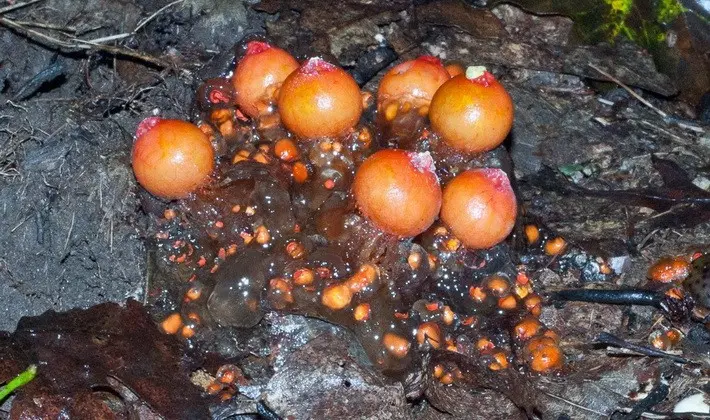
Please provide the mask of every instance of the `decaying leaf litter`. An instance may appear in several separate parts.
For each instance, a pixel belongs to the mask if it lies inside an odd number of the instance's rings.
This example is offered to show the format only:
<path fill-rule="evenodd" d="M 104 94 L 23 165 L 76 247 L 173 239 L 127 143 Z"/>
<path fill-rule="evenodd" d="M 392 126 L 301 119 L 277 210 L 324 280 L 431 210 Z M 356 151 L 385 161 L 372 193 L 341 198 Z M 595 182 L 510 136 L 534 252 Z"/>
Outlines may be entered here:
<path fill-rule="evenodd" d="M 710 184 L 707 165 L 710 148 L 706 124 L 689 104 L 662 97 L 675 94 L 678 83 L 656 71 L 651 57 L 632 43 L 577 45 L 568 42 L 572 21 L 562 16 L 532 15 L 508 4 L 488 11 L 450 0 L 423 4 L 400 1 L 381 6 L 347 2 L 334 12 L 317 2 L 267 1 L 254 5 L 226 2 L 91 2 L 79 5 L 63 0 L 8 4 L 0 10 L 2 52 L 0 59 L 0 140 L 5 146 L 2 156 L 3 222 L 2 289 L 5 312 L 3 327 L 12 331 L 22 316 L 132 298 L 146 300 L 146 253 L 142 235 L 149 221 L 140 209 L 129 161 L 132 136 L 138 122 L 158 108 L 163 116 L 188 117 L 196 84 L 230 62 L 230 47 L 247 33 L 266 31 L 278 44 L 300 55 L 324 54 L 335 58 L 370 88 L 390 64 L 426 53 L 445 59 L 485 64 L 500 73 L 516 104 L 516 121 L 509 145 L 526 211 L 575 244 L 596 243 L 594 251 L 618 258 L 624 270 L 612 286 L 625 287 L 643 284 L 649 263 L 661 256 L 708 249 L 707 205 L 700 200 L 657 208 L 627 198 L 632 192 L 654 192 L 654 198 L 673 191 L 704 197 Z M 678 323 L 689 338 L 682 355 L 699 365 L 680 365 L 664 358 L 634 357 L 592 343 L 603 331 L 643 345 L 652 329 L 672 322 L 651 308 L 569 303 L 560 308 L 546 307 L 543 319 L 561 333 L 572 369 L 559 377 L 539 378 L 520 395 L 528 414 L 551 418 L 633 417 L 647 411 L 668 412 L 679 399 L 705 386 L 707 333 L 700 323 Z M 237 345 L 222 352 L 241 366 L 249 381 L 226 406 L 211 400 L 214 416 L 269 414 L 301 417 L 336 409 L 327 404 L 342 388 L 311 394 L 302 389 L 305 401 L 294 407 L 289 375 L 313 375 L 305 359 L 326 353 L 346 361 L 338 383 L 361 383 L 344 412 L 369 417 L 384 410 L 391 417 L 469 416 L 473 405 L 481 417 L 524 415 L 497 392 L 474 393 L 432 384 L 415 404 L 403 403 L 405 390 L 370 372 L 348 333 L 316 320 L 276 315 L 251 332 L 237 334 Z M 53 379 L 40 375 L 35 385 L 61 407 L 102 409 L 117 393 L 124 406 L 138 412 L 142 407 L 171 419 L 172 415 L 116 371 L 97 370 L 111 397 L 100 396 L 83 382 L 46 390 Z M 48 348 L 46 344 L 22 341 L 25 327 L 6 338 L 3 379 L 7 381 Z M 534 280 L 548 289 L 581 286 L 580 279 L 543 269 Z M 674 161 L 689 182 L 671 184 L 652 167 L 658 158 Z M 148 384 L 170 395 L 183 392 L 163 377 Z M 87 313 L 84 323 L 109 336 L 106 324 Z M 195 370 L 200 361 L 213 374 L 217 363 L 196 358 L 182 368 Z M 544 175 L 549 169 L 567 179 L 551 188 Z M 610 79 L 629 86 L 656 108 L 645 105 Z M 471 388 L 501 388 L 485 375 Z M 136 357 L 135 349 L 110 346 L 123 357 Z M 51 313 L 44 329 L 65 328 Z M 103 306 L 116 319 L 132 305 L 126 310 Z M 67 336 L 80 336 L 86 333 L 70 327 Z M 336 374 L 323 368 L 324 381 Z M 277 353 L 273 345 L 288 340 Z M 169 346 L 178 359 L 182 350 Z M 68 389 L 76 395 L 60 397 Z M 159 346 L 164 338 L 149 340 Z M 280 373 L 272 377 L 275 362 Z"/>

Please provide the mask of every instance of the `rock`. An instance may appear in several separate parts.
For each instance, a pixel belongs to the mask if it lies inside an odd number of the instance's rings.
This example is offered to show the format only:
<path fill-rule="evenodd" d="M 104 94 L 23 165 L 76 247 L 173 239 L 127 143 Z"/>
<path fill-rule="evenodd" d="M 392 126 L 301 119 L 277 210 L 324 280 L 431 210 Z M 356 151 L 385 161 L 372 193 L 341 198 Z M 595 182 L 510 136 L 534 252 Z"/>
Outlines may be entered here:
<path fill-rule="evenodd" d="M 404 419 L 410 418 L 402 384 L 386 384 L 382 376 L 360 364 L 348 354 L 348 346 L 346 342 L 331 335 L 325 334 L 313 340 L 291 355 L 280 370 L 272 377 L 267 386 L 265 404 L 282 418 L 329 418 Z"/>

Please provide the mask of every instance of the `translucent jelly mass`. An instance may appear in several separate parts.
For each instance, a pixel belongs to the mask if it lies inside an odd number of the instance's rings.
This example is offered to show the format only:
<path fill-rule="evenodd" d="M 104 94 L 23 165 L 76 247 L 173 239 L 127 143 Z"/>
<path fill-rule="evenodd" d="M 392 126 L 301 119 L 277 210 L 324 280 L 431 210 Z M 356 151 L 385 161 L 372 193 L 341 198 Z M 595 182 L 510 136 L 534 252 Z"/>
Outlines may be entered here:
<path fill-rule="evenodd" d="M 263 316 L 263 311 L 261 307 L 261 292 L 265 285 L 265 274 L 262 265 L 264 253 L 253 250 L 246 250 L 233 259 L 227 260 L 215 275 L 215 286 L 208 300 L 208 309 L 210 314 L 220 325 L 246 328 L 251 327 L 259 323 Z"/>
<path fill-rule="evenodd" d="M 292 133 L 276 120 L 232 118 L 230 136 L 221 136 L 217 125 L 225 123 L 224 117 L 214 121 L 211 111 L 200 115 L 200 128 L 211 136 L 212 143 L 220 145 L 213 182 L 195 195 L 177 202 L 159 220 L 155 235 L 159 251 L 184 277 L 181 314 L 184 324 L 193 323 L 195 334 L 188 338 L 199 342 L 211 329 L 229 327 L 249 328 L 259 323 L 266 311 L 274 310 L 321 318 L 353 330 L 378 370 L 403 376 L 411 366 L 421 366 L 421 355 L 433 348 L 462 352 L 490 369 L 505 369 L 515 350 L 525 345 L 514 341 L 514 326 L 541 313 L 531 282 L 518 284 L 516 263 L 504 245 L 474 252 L 438 218 L 442 187 L 457 173 L 466 172 L 470 163 L 449 149 L 445 153 L 424 119 L 396 151 L 380 146 L 382 129 L 369 121 L 359 121 L 359 91 L 355 85 L 351 96 L 358 96 L 355 119 L 350 117 L 344 127 L 324 134 Z M 377 197 L 379 171 L 391 172 L 395 192 L 404 184 L 408 198 L 396 203 Z M 312 108 L 299 106 L 298 100 L 287 107 L 292 120 L 327 126 L 329 121 L 311 117 Z M 316 67 L 302 66 L 298 77 L 307 85 L 318 74 L 332 74 L 334 66 L 315 60 Z M 542 325 L 521 336 L 520 341 L 548 330 Z M 369 175 L 359 170 L 384 157 Z M 478 342 L 487 343 L 483 352 L 474 345 Z M 299 84 L 284 87 L 299 92 Z"/>

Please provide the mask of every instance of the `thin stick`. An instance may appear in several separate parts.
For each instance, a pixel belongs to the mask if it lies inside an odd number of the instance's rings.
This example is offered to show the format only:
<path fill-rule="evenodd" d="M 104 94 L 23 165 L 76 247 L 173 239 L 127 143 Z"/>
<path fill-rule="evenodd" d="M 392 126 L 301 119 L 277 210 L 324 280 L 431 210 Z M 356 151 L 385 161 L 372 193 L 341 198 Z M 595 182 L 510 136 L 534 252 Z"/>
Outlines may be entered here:
<path fill-rule="evenodd" d="M 624 89 L 635 98 L 658 114 L 663 118 L 667 118 L 668 116 L 666 113 L 659 109 L 632 90 L 632 89 L 616 78 L 598 67 L 590 63 L 588 63 L 589 66 L 612 81 L 620 86 Z"/>
<path fill-rule="evenodd" d="M 76 213 L 74 212 L 72 215 L 71 223 L 70 226 L 64 246 L 63 251 L 64 252 L 66 252 L 67 247 L 70 241 L 71 235 L 72 234 L 75 222 L 75 217 Z"/>
<path fill-rule="evenodd" d="M 21 8 L 37 3 L 44 0 L 33 0 L 23 3 L 19 3 L 1 8 L 0 9 L 0 14 L 2 14 Z"/>
<path fill-rule="evenodd" d="M 92 44 L 97 44 L 124 39 L 134 35 L 133 33 L 120 33 L 122 34 L 117 34 L 88 40 L 84 40 L 79 38 L 73 38 L 74 41 Z"/>
<path fill-rule="evenodd" d="M 74 44 L 71 44 L 53 37 L 46 35 L 42 33 L 25 27 L 8 18 L 0 17 L 0 24 L 13 28 L 24 35 L 39 42 L 47 43 L 66 48 L 72 48 L 89 49 L 85 46 L 78 46 Z"/>
<path fill-rule="evenodd" d="M 133 36 L 142 28 L 156 17 L 165 10 L 174 5 L 180 3 L 184 2 L 184 0 L 177 0 L 172 2 L 161 8 L 145 19 L 140 22 L 132 32 L 128 33 L 122 33 L 94 39 L 90 40 L 75 39 L 75 41 L 96 44 L 112 41 L 124 39 L 128 37 Z"/>
<path fill-rule="evenodd" d="M 581 405 L 560 396 L 544 391 L 542 392 L 548 396 L 561 401 L 579 409 L 585 411 L 605 417 L 608 415 L 603 413 Z"/>
<path fill-rule="evenodd" d="M 16 30 L 27 37 L 39 42 L 69 49 L 96 50 L 102 51 L 110 54 L 134 58 L 157 66 L 163 68 L 171 67 L 171 63 L 156 57 L 137 51 L 122 47 L 99 44 L 88 41 L 77 39 L 72 40 L 76 42 L 67 42 L 45 34 L 28 28 L 8 18 L 0 17 L 0 24 L 10 27 Z"/>
<path fill-rule="evenodd" d="M 18 25 L 34 27 L 58 31 L 69 34 L 70 33 L 77 34 L 77 28 L 69 26 L 65 26 L 48 23 L 28 21 L 23 21 L 15 20 L 14 22 L 18 24 Z"/>
<path fill-rule="evenodd" d="M 185 0 L 176 0 L 166 5 L 159 9 L 150 16 L 145 19 L 139 23 L 133 31 L 134 34 L 165 10 L 174 5 L 180 3 L 181 3 Z"/>

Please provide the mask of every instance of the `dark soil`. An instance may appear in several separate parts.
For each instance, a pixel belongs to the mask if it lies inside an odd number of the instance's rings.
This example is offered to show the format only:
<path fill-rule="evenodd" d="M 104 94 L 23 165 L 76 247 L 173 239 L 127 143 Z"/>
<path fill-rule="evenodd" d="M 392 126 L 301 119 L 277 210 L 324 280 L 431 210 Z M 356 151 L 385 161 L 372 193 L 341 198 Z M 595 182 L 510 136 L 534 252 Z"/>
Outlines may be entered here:
<path fill-rule="evenodd" d="M 625 190 L 661 186 L 661 175 L 653 169 L 651 154 L 676 162 L 698 188 L 710 191 L 710 130 L 701 118 L 706 109 L 675 99 L 677 82 L 656 71 L 651 55 L 632 44 L 581 46 L 567 44 L 572 21 L 562 16 L 534 16 L 510 5 L 498 5 L 492 12 L 454 1 L 424 2 L 401 0 L 380 4 L 354 0 L 333 4 L 316 0 L 251 2 L 184 0 L 159 11 L 169 0 L 46 0 L 3 14 L 1 9 L 17 2 L 0 1 L 0 16 L 19 22 L 42 22 L 45 28 L 23 24 L 20 30 L 0 21 L 0 301 L 0 330 L 14 331 L 21 317 L 132 299 L 147 303 L 149 273 L 145 237 L 150 221 L 129 163 L 133 136 L 139 122 L 150 115 L 189 119 L 195 90 L 202 79 L 217 76 L 233 58 L 233 46 L 248 33 L 264 33 L 300 57 L 317 54 L 335 58 L 371 90 L 389 65 L 422 54 L 433 54 L 445 60 L 482 63 L 492 68 L 509 90 L 516 105 L 515 125 L 508 144 L 526 213 L 594 255 L 617 258 L 620 268 L 613 285 L 632 287 L 644 283 L 649 265 L 661 256 L 710 251 L 710 211 L 705 207 L 657 222 L 658 213 L 646 207 L 626 205 L 613 195 L 606 199 L 570 194 L 541 180 L 546 168 L 567 174 L 565 181 L 592 190 Z M 269 415 L 327 418 L 515 418 L 524 415 L 499 393 L 430 388 L 427 401 L 406 402 L 405 387 L 371 371 L 348 333 L 321 321 L 272 314 L 250 337 L 224 353 L 245 360 L 243 368 L 252 381 L 229 403 L 211 411 L 214 417 Z M 656 324 L 671 325 L 659 312 L 646 308 L 574 303 L 561 308 L 547 307 L 541 319 L 563 334 L 563 346 L 574 366 L 573 373 L 536 380 L 538 413 L 542 418 L 598 418 L 612 416 L 616 409 L 635 407 L 643 392 L 659 384 L 661 375 L 671 382 L 667 397 L 643 410 L 669 411 L 680 398 L 704 388 L 709 361 L 701 324 L 683 323 L 683 331 L 701 337 L 686 346 L 684 356 L 700 363 L 690 369 L 660 358 L 611 357 L 590 342 L 601 332 L 610 332 L 643 345 Z M 124 50 L 106 51 L 76 43 L 63 46 L 27 31 L 59 36 L 60 32 L 85 40 L 130 33 L 117 41 L 105 43 L 142 54 L 131 58 Z M 590 63 L 606 70 L 674 119 L 663 118 L 590 67 Z M 582 286 L 581 279 L 543 269 L 534 279 L 545 287 Z M 321 376 L 302 378 L 315 369 Z M 146 25 L 140 22 L 158 12 Z M 170 411 L 157 411 L 170 419 Z"/>

